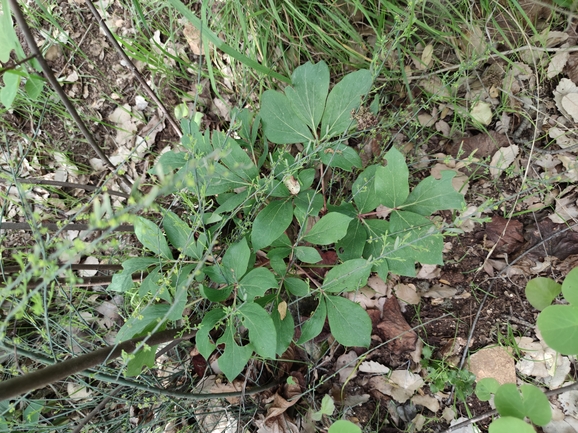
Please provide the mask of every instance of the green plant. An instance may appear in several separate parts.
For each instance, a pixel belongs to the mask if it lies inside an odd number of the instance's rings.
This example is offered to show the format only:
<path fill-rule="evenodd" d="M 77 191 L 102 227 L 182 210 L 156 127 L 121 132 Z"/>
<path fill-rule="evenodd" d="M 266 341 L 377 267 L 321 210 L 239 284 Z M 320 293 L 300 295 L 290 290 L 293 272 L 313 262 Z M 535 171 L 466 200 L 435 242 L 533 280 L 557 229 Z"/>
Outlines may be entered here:
<path fill-rule="evenodd" d="M 500 386 L 497 380 L 493 378 L 484 378 L 477 383 L 476 390 L 476 396 L 482 401 L 488 401 L 494 394 L 494 403 L 501 418 L 495 420 L 490 424 L 489 433 L 508 433 L 513 431 L 525 433 L 530 433 L 534 432 L 534 428 L 523 420 L 528 417 L 532 423 L 541 426 L 548 424 L 552 417 L 550 405 L 547 397 L 540 389 L 533 385 L 527 384 L 521 385 L 519 389 L 515 384 L 505 384 Z"/>
<path fill-rule="evenodd" d="M 315 166 L 320 162 L 330 167 L 351 171 L 362 166 L 358 154 L 344 143 L 343 138 L 355 124 L 355 113 L 371 86 L 371 72 L 362 70 L 347 75 L 329 91 L 330 80 L 327 66 L 322 62 L 317 64 L 308 63 L 296 69 L 285 92 L 266 91 L 263 96 L 260 114 L 254 117 L 247 109 L 236 113 L 235 129 L 240 138 L 236 140 L 219 131 L 202 133 L 195 121 L 182 120 L 184 152 L 167 152 L 160 157 L 153 173 L 174 185 L 172 192 L 178 193 L 191 204 L 188 222 L 169 210 L 162 210 L 164 233 L 156 224 L 141 217 L 135 218 L 135 235 L 156 258 L 131 258 L 123 263 L 124 272 L 116 275 L 110 288 L 123 293 L 132 290 L 132 272 L 149 271 L 136 296 L 144 301 L 118 333 L 118 341 L 167 326 L 168 322 L 180 320 L 189 296 L 195 294 L 213 303 L 198 325 L 196 341 L 200 353 L 206 358 L 220 345 L 225 345 L 218 365 L 231 381 L 237 376 L 254 353 L 265 359 L 271 359 L 285 351 L 294 337 L 294 319 L 287 306 L 293 297 L 315 297 L 317 304 L 315 312 L 303 325 L 298 344 L 304 343 L 320 334 L 326 319 L 336 340 L 346 346 L 369 346 L 371 329 L 369 317 L 358 304 L 340 296 L 344 292 L 353 292 L 364 285 L 373 270 L 386 279 L 389 272 L 415 276 L 415 263 L 442 264 L 442 230 L 427 217 L 438 210 L 462 208 L 464 198 L 451 186 L 452 172 L 444 172 L 441 179 L 426 178 L 410 191 L 408 169 L 402 154 L 393 148 L 385 156 L 386 165 L 373 165 L 366 168 L 353 183 L 351 200 L 327 204 L 327 213 L 319 218 L 328 198 L 319 188 L 314 188 Z M 334 247 L 342 263 L 331 268 L 320 283 L 303 269 L 322 261 L 320 251 Z M 138 374 L 143 365 L 152 365 L 152 351 L 130 360 L 128 374 Z M 233 241 L 216 258 L 213 246 L 225 237 L 224 230 Z M 277 145 L 269 154 L 267 142 L 260 146 L 257 139 L 261 120 L 265 139 Z M 174 261 L 170 245 L 194 264 Z M 286 144 L 303 143 L 303 151 L 294 156 Z M 240 324 L 248 330 L 247 340 L 240 338 Z M 257 251 L 266 252 L 266 261 L 257 261 Z M 384 213 L 380 219 L 375 218 L 378 206 Z"/>
<path fill-rule="evenodd" d="M 562 354 L 569 355 L 578 354 L 578 268 L 574 268 L 566 277 L 561 285 L 549 278 L 540 277 L 530 280 L 526 287 L 526 297 L 533 307 L 541 311 L 537 319 L 537 325 L 546 344 Z M 561 292 L 568 304 L 564 305 L 550 305 Z"/>
<path fill-rule="evenodd" d="M 436 393 L 443 390 L 449 386 L 453 387 L 456 397 L 461 401 L 465 401 L 467 397 L 473 393 L 474 389 L 473 385 L 475 382 L 475 375 L 464 369 L 461 370 L 451 366 L 446 360 L 433 358 L 433 349 L 429 346 L 425 345 L 422 351 L 423 358 L 421 362 L 428 375 L 427 380 L 431 393 Z"/>
<path fill-rule="evenodd" d="M 0 90 L 0 102 L 4 105 L 6 109 L 10 109 L 17 95 L 22 79 L 25 80 L 25 90 L 28 96 L 33 100 L 38 98 L 42 91 L 45 80 L 37 74 L 29 73 L 21 64 L 28 61 L 20 44 L 14 29 L 9 5 L 7 0 L 2 0 L 1 4 L 3 13 L 0 16 L 0 62 L 5 63 L 9 60 L 11 51 L 14 49 L 18 57 L 19 63 L 11 69 L 5 68 L 1 71 L 4 85 Z M 34 58 L 31 63 L 37 71 L 42 70 Z"/>

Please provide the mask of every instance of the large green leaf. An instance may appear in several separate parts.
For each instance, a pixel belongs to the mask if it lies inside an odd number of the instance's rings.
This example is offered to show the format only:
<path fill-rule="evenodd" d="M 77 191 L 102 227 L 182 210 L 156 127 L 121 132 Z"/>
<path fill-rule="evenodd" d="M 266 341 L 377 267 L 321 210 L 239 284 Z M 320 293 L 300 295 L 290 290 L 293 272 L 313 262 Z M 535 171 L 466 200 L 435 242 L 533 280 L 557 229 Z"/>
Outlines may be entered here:
<path fill-rule="evenodd" d="M 292 75 L 292 86 L 285 88 L 285 93 L 295 113 L 314 131 L 316 130 L 322 117 L 328 92 L 330 78 L 329 74 L 329 70 L 324 61 L 315 64 L 308 62 L 303 65 L 296 68 Z"/>
<path fill-rule="evenodd" d="M 578 306 L 578 266 L 577 268 L 572 269 L 565 278 L 562 285 L 562 292 L 564 297 L 566 301 L 573 305 Z"/>
<path fill-rule="evenodd" d="M 277 337 L 277 343 L 276 352 L 279 356 L 283 354 L 288 348 L 293 340 L 295 329 L 294 321 L 292 316 L 287 310 L 285 316 L 282 320 L 277 306 L 274 308 L 271 314 L 272 319 L 276 329 Z"/>
<path fill-rule="evenodd" d="M 501 417 L 493 421 L 489 426 L 488 433 L 535 433 L 535 429 L 529 424 L 518 418 L 508 416 L 506 417 Z"/>
<path fill-rule="evenodd" d="M 537 321 L 537 325 L 545 342 L 553 349 L 565 355 L 573 355 L 578 354 L 578 305 L 551 305 L 544 309 L 539 315 Z"/>
<path fill-rule="evenodd" d="M 321 138 L 327 138 L 332 137 L 342 133 L 355 124 L 352 118 L 352 112 L 360 106 L 363 98 L 368 93 L 371 88 L 372 80 L 371 72 L 367 70 L 360 70 L 346 75 L 342 80 L 333 87 L 327 99 L 326 106 L 322 119 L 321 128 Z"/>
<path fill-rule="evenodd" d="M 347 261 L 331 269 L 326 274 L 322 289 L 326 292 L 330 292 L 355 291 L 366 284 L 370 274 L 372 265 L 366 259 L 360 258 Z"/>
<path fill-rule="evenodd" d="M 322 257 L 316 249 L 312 247 L 300 246 L 295 248 L 295 255 L 301 262 L 313 264 L 322 261 Z"/>
<path fill-rule="evenodd" d="M 519 391 L 515 384 L 509 383 L 499 387 L 494 398 L 494 402 L 500 415 L 505 417 L 509 416 L 521 419 L 528 417 L 536 425 L 544 426 L 550 422 L 552 415 L 549 401 L 543 392 L 535 386 L 527 384 L 521 386 Z"/>
<path fill-rule="evenodd" d="M 533 307 L 540 311 L 551 305 L 552 301 L 561 293 L 562 286 L 550 278 L 542 277 L 537 277 L 527 282 L 525 293 L 528 300 Z"/>
<path fill-rule="evenodd" d="M 310 294 L 310 288 L 307 282 L 299 278 L 291 277 L 287 277 L 284 282 L 285 287 L 292 295 L 300 297 L 304 297 Z"/>
<path fill-rule="evenodd" d="M 234 338 L 236 331 L 232 325 L 228 325 L 223 335 L 216 343 L 225 344 L 225 348 L 224 352 L 218 360 L 219 367 L 223 372 L 229 381 L 232 382 L 241 372 L 246 365 L 254 350 L 249 346 L 239 346 Z"/>
<path fill-rule="evenodd" d="M 369 347 L 371 337 L 372 323 L 366 311 L 358 304 L 342 297 L 336 296 L 326 295 L 327 305 L 327 315 L 331 332 L 337 342 L 345 346 L 364 347 Z"/>
<path fill-rule="evenodd" d="M 378 167 L 377 165 L 371 165 L 359 175 L 352 185 L 352 190 L 353 200 L 359 212 L 363 214 L 375 210 L 380 203 L 381 199 L 376 192 L 376 178 L 375 178 Z"/>
<path fill-rule="evenodd" d="M 351 147 L 341 143 L 336 143 L 320 152 L 319 157 L 323 163 L 331 167 L 337 167 L 347 171 L 351 171 L 355 168 L 362 169 L 362 161 L 357 151 Z"/>
<path fill-rule="evenodd" d="M 214 131 L 212 137 L 212 144 L 215 150 L 222 150 L 221 162 L 226 166 L 234 173 L 241 178 L 249 181 L 258 177 L 259 175 L 259 171 L 247 153 L 239 146 L 237 142 L 222 131 Z"/>
<path fill-rule="evenodd" d="M 171 244 L 180 251 L 181 251 L 188 256 L 195 259 L 199 259 L 202 258 L 196 255 L 198 253 L 193 231 L 186 222 L 183 221 L 180 217 L 170 210 L 165 210 L 164 212 L 163 225 L 168 239 Z"/>
<path fill-rule="evenodd" d="M 2 77 L 4 82 L 4 86 L 0 90 L 0 102 L 6 107 L 4 108 L 10 109 L 16 97 L 19 87 L 21 79 L 20 75 L 11 70 L 8 70 L 3 73 Z"/>
<path fill-rule="evenodd" d="M 318 245 L 328 245 L 336 242 L 347 234 L 347 229 L 352 218 L 341 213 L 335 212 L 331 212 L 320 219 L 303 238 L 306 241 Z"/>
<path fill-rule="evenodd" d="M 135 234 L 139 241 L 147 248 L 158 255 L 170 260 L 173 258 L 171 251 L 163 234 L 159 227 L 151 221 L 139 216 L 134 223 Z"/>
<path fill-rule="evenodd" d="M 263 93 L 260 114 L 262 119 L 264 132 L 267 139 L 272 142 L 277 144 L 306 143 L 314 139 L 306 123 L 294 111 L 286 96 L 278 92 L 272 90 L 268 90 Z"/>
<path fill-rule="evenodd" d="M 402 154 L 395 147 L 388 151 L 384 158 L 387 160 L 387 165 L 378 167 L 375 173 L 375 191 L 380 203 L 390 208 L 394 208 L 404 204 L 409 194 L 409 182 L 408 184 L 409 172 L 405 160 Z"/>
<path fill-rule="evenodd" d="M 339 240 L 336 244 L 336 248 L 339 258 L 343 261 L 351 260 L 357 258 L 362 257 L 365 247 L 367 239 L 367 231 L 361 222 L 357 219 L 353 219 L 349 225 L 346 236 Z"/>
<path fill-rule="evenodd" d="M 415 262 L 419 262 L 423 264 L 443 264 L 443 238 L 437 229 L 430 220 L 413 212 L 393 211 L 390 220 L 390 228 L 391 234 L 387 246 L 390 252 L 386 255 L 390 271 L 406 276 L 415 276 Z"/>
<path fill-rule="evenodd" d="M 225 273 L 231 275 L 232 279 L 231 281 L 239 281 L 247 271 L 251 256 L 251 252 L 246 239 L 244 237 L 242 240 L 228 247 L 222 259 L 222 267 Z"/>
<path fill-rule="evenodd" d="M 221 308 L 214 309 L 204 314 L 203 318 L 195 336 L 197 349 L 202 356 L 207 360 L 216 347 L 216 346 L 210 339 L 210 332 L 226 315 L 225 311 Z"/>
<path fill-rule="evenodd" d="M 424 179 L 412 190 L 403 206 L 404 210 L 410 211 L 422 215 L 427 216 L 439 210 L 454 209 L 459 209 L 463 207 L 465 202 L 462 194 L 456 192 L 452 185 L 452 178 L 457 174 L 453 171 L 446 170 L 441 172 L 442 179 L 438 180 L 431 176 Z"/>
<path fill-rule="evenodd" d="M 257 216 L 253 224 L 251 235 L 252 245 L 255 251 L 267 247 L 283 234 L 290 224 L 293 218 L 293 211 L 292 204 L 288 201 L 281 201 L 275 200 L 268 204 Z"/>
<path fill-rule="evenodd" d="M 274 358 L 276 353 L 277 341 L 276 328 L 270 315 L 258 304 L 251 302 L 246 302 L 239 307 L 238 311 L 243 319 L 243 325 L 249 330 L 249 338 L 251 345 L 257 354 L 265 358 Z"/>
<path fill-rule="evenodd" d="M 319 300 L 319 304 L 317 308 L 310 318 L 301 326 L 301 335 L 297 343 L 298 344 L 303 344 L 314 338 L 320 334 L 323 328 L 327 315 L 327 307 L 326 302 L 324 297 Z"/>
<path fill-rule="evenodd" d="M 251 270 L 242 278 L 239 284 L 239 295 L 243 301 L 252 301 L 257 297 L 263 296 L 267 290 L 277 287 L 277 281 L 274 275 L 269 269 L 263 267 L 259 267 Z"/>
<path fill-rule="evenodd" d="M 136 335 L 141 333 L 152 324 L 156 325 L 166 320 L 166 316 L 170 308 L 168 304 L 153 304 L 146 307 L 135 316 L 130 318 L 121 328 L 118 332 L 115 338 L 116 343 L 131 339 Z"/>
<path fill-rule="evenodd" d="M 337 420 L 328 428 L 328 433 L 360 433 L 363 431 L 357 425 L 350 421 L 346 420 Z"/>
<path fill-rule="evenodd" d="M 137 376 L 142 373 L 142 369 L 145 365 L 150 368 L 154 367 L 155 363 L 156 356 L 156 350 L 158 346 L 153 346 L 151 347 L 146 347 L 140 350 L 133 354 L 132 359 L 127 363 L 126 372 L 126 376 L 131 377 Z"/>

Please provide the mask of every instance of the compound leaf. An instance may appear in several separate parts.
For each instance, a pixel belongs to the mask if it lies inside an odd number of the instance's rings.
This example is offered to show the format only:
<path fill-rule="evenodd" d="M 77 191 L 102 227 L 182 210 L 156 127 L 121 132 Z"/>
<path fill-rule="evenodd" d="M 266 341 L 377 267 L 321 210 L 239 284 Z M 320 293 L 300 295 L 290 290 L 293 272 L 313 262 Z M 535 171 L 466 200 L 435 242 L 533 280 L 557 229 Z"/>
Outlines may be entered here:
<path fill-rule="evenodd" d="M 292 75 L 292 86 L 285 88 L 285 93 L 294 111 L 312 130 L 316 130 L 322 117 L 328 92 L 330 79 L 329 70 L 325 62 L 322 61 L 316 64 L 309 62 L 295 69 Z"/>
<path fill-rule="evenodd" d="M 369 92 L 372 84 L 372 79 L 371 72 L 367 70 L 358 70 L 347 75 L 338 83 L 332 89 L 327 99 L 326 107 L 322 118 L 321 127 L 321 138 L 327 138 L 332 137 L 343 133 L 356 122 L 352 119 L 352 112 L 360 106 L 362 98 Z"/>
<path fill-rule="evenodd" d="M 268 140 L 277 144 L 305 143 L 313 140 L 313 137 L 306 123 L 294 111 L 286 96 L 278 92 L 272 90 L 268 90 L 263 93 L 260 113 L 262 120 L 264 133 Z"/>

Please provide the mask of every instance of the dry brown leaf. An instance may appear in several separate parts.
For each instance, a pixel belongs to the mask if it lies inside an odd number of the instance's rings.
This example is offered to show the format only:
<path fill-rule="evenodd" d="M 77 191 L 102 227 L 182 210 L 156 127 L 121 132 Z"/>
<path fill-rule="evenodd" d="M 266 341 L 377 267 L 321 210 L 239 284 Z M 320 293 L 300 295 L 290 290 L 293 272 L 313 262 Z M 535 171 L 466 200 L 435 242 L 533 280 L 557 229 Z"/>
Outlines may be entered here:
<path fill-rule="evenodd" d="M 471 137 L 467 137 L 457 141 L 448 149 L 448 153 L 454 157 L 457 157 L 460 152 L 462 157 L 466 157 L 473 153 L 476 158 L 484 158 L 494 154 L 501 147 L 508 145 L 508 140 L 506 136 L 490 130 L 488 134 L 479 134 Z"/>
<path fill-rule="evenodd" d="M 418 337 L 408 324 L 402 314 L 398 301 L 395 296 L 387 299 L 384 305 L 382 321 L 376 326 L 384 341 L 393 340 L 388 343 L 388 347 L 390 351 L 397 355 L 410 352 L 415 350 L 416 344 Z"/>
<path fill-rule="evenodd" d="M 485 233 L 487 245 L 490 248 L 497 244 L 497 245 L 494 251 L 497 255 L 503 253 L 511 254 L 516 252 L 523 246 L 525 241 L 523 233 L 523 224 L 517 220 L 509 220 L 497 215 L 492 217 L 492 221 L 486 224 L 486 228 Z"/>

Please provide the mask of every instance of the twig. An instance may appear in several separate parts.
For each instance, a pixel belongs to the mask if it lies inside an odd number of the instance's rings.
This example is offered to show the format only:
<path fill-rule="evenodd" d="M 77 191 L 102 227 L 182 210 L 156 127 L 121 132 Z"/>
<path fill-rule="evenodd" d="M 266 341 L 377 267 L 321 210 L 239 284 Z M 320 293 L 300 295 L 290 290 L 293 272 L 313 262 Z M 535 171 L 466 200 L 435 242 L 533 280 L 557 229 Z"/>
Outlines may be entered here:
<path fill-rule="evenodd" d="M 17 22 L 25 38 L 30 50 L 39 63 L 48 81 L 75 122 L 89 144 L 98 156 L 113 172 L 117 173 L 117 168 L 109 159 L 100 148 L 80 116 L 60 85 L 46 61 L 41 52 L 24 17 L 16 0 L 8 0 L 12 11 Z M 132 183 L 127 176 L 119 174 L 130 190 Z"/>
<path fill-rule="evenodd" d="M 134 75 L 145 91 L 149 96 L 157 105 L 160 110 L 164 114 L 179 138 L 183 135 L 178 124 L 173 118 L 170 113 L 144 79 L 136 67 L 118 43 L 101 16 L 90 0 L 85 0 L 85 2 L 109 41 Z"/>
<path fill-rule="evenodd" d="M 55 223 L 40 223 L 35 227 L 31 226 L 28 222 L 19 223 L 5 222 L 0 222 L 0 230 L 17 230 L 34 231 L 44 227 L 50 231 L 67 230 L 77 230 L 81 231 L 86 230 L 90 231 L 105 230 L 105 228 L 97 228 L 87 225 L 89 224 L 76 223 L 68 224 L 61 226 Z M 134 226 L 124 224 L 110 230 L 112 231 L 134 232 Z"/>
<path fill-rule="evenodd" d="M 115 389 L 108 393 L 106 397 L 89 413 L 80 421 L 71 433 L 80 433 L 83 427 L 102 410 L 109 401 L 125 387 L 122 385 L 118 385 Z M 167 345 L 160 350 L 155 354 L 155 359 L 157 359 L 165 353 L 178 345 L 179 341 L 173 341 Z"/>
<path fill-rule="evenodd" d="M 91 378 L 169 396 L 197 400 L 232 397 L 240 397 L 259 393 L 278 385 L 277 380 L 266 385 L 252 388 L 244 391 L 220 393 L 197 393 L 177 392 L 160 388 L 146 386 L 139 383 L 90 371 L 89 369 L 98 365 L 112 360 L 120 356 L 122 352 L 131 353 L 139 349 L 139 343 L 146 343 L 149 347 L 171 341 L 181 341 L 193 337 L 197 331 L 182 334 L 185 328 L 176 328 L 176 329 L 161 331 L 149 336 L 132 339 L 118 344 L 100 349 L 87 354 L 54 364 L 52 359 L 36 353 L 16 348 L 10 343 L 2 342 L 1 346 L 6 350 L 17 350 L 21 354 L 38 361 L 52 365 L 25 375 L 16 377 L 0 383 L 0 401 L 12 398 L 22 394 L 51 384 L 75 374 L 82 374 Z"/>
<path fill-rule="evenodd" d="M 98 187 L 92 185 L 80 184 L 48 180 L 43 179 L 25 178 L 19 178 L 8 180 L 0 177 L 0 183 L 17 183 L 39 185 L 45 185 L 65 187 L 71 188 L 82 189 L 89 191 L 99 190 L 104 193 L 108 193 L 109 195 L 122 197 L 128 199 L 130 195 L 122 192 L 112 191 L 110 190 L 104 191 L 102 186 Z"/>

